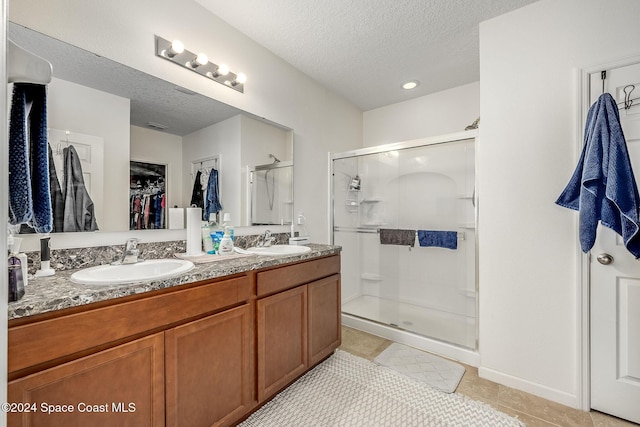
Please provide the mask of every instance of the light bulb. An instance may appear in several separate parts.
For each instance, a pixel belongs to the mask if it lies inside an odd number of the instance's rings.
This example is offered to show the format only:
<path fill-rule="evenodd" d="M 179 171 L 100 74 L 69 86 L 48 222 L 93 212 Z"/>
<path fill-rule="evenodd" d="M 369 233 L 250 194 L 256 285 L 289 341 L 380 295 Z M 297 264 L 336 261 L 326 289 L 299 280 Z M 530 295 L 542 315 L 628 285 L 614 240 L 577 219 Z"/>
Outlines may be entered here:
<path fill-rule="evenodd" d="M 172 55 L 173 56 L 174 56 L 183 52 L 184 50 L 184 45 L 181 41 L 177 40 L 173 40 L 170 47 L 170 51 Z"/>
<path fill-rule="evenodd" d="M 199 65 L 197 66 L 206 65 L 208 62 L 208 57 L 206 54 L 202 53 L 198 53 L 195 59 L 195 63 Z"/>
<path fill-rule="evenodd" d="M 247 76 L 243 73 L 238 73 L 235 80 L 236 83 L 242 84 L 246 83 L 247 79 Z"/>
<path fill-rule="evenodd" d="M 225 64 L 220 64 L 217 69 L 217 74 L 222 75 L 227 75 L 229 72 L 229 67 Z"/>

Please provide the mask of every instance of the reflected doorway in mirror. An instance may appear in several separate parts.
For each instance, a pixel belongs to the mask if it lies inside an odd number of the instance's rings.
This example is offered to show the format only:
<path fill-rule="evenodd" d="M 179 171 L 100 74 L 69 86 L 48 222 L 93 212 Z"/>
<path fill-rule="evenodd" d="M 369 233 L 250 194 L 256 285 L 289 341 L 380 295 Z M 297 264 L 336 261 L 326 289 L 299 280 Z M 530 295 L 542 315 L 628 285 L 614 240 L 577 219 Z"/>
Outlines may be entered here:
<path fill-rule="evenodd" d="M 130 230 L 167 229 L 166 218 L 167 207 L 166 204 L 166 176 L 167 166 L 162 164 L 158 164 L 136 161 L 130 161 Z"/>

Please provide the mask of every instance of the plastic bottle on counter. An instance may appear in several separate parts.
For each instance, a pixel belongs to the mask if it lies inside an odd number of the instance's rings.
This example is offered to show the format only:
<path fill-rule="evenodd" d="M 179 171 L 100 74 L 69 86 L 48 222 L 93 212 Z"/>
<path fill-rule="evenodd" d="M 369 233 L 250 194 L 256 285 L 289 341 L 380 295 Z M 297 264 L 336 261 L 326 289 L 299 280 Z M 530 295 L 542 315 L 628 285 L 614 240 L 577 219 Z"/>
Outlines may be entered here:
<path fill-rule="evenodd" d="M 204 250 L 207 254 L 215 254 L 214 246 L 210 231 L 210 227 L 207 222 L 203 222 L 201 228 L 202 237 Z"/>
<path fill-rule="evenodd" d="M 234 233 L 234 229 L 232 225 L 231 224 L 231 217 L 230 213 L 225 213 L 223 216 L 223 226 L 226 232 L 228 229 L 229 236 L 233 242 L 235 242 Z"/>
<path fill-rule="evenodd" d="M 11 302 L 17 301 L 23 297 L 25 293 L 24 284 L 22 273 L 22 269 L 20 259 L 12 254 L 8 259 L 8 301 Z"/>
<path fill-rule="evenodd" d="M 26 254 L 20 251 L 21 241 L 22 243 L 22 238 L 15 238 L 13 235 L 9 234 L 7 240 L 7 245 L 10 255 L 17 257 L 20 261 L 22 274 L 23 283 L 25 287 L 28 285 L 28 258 Z"/>
<path fill-rule="evenodd" d="M 219 255 L 229 255 L 233 254 L 234 249 L 234 245 L 229 233 L 229 228 L 225 227 L 223 236 L 220 242 L 219 249 Z"/>
<path fill-rule="evenodd" d="M 220 243 L 223 237 L 224 233 L 224 229 L 216 224 L 215 218 L 215 214 L 211 213 L 209 217 L 209 221 L 210 235 L 211 236 L 214 248 L 214 253 L 219 254 L 220 247 Z"/>

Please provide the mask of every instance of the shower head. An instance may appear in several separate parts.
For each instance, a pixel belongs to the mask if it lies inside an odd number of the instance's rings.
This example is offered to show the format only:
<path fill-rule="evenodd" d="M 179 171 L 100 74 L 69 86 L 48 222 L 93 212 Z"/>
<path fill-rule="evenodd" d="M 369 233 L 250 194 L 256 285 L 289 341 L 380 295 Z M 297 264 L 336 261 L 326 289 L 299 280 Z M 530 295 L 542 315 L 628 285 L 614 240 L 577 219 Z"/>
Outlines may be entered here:
<path fill-rule="evenodd" d="M 274 159 L 274 162 L 272 163 L 279 163 L 280 161 L 275 155 L 271 154 L 269 154 L 269 158 L 270 157 Z"/>

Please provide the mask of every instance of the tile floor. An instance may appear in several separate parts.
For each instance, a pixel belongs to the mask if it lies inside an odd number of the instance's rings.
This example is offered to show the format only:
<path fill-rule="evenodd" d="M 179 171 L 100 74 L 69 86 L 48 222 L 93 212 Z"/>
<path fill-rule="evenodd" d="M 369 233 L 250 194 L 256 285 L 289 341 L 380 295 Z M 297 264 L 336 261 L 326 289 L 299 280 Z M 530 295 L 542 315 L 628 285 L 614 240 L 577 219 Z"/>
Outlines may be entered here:
<path fill-rule="evenodd" d="M 489 404 L 498 410 L 520 419 L 529 427 L 547 426 L 588 427 L 614 427 L 639 426 L 595 411 L 584 412 L 480 378 L 475 367 L 465 365 L 466 372 L 455 392 Z M 341 349 L 371 361 L 393 342 L 352 328 L 342 327 L 342 344 Z"/>

